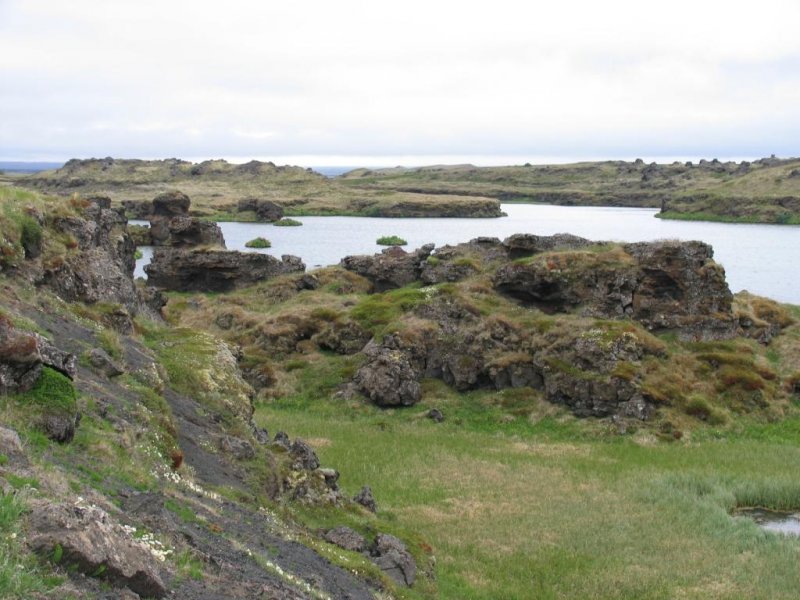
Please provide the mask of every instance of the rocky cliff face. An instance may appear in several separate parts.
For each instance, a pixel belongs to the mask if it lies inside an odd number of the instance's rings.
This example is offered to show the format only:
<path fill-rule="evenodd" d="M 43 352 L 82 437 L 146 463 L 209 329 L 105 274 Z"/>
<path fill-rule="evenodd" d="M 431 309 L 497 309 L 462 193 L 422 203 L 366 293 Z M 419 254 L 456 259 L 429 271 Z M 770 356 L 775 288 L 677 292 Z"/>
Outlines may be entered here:
<path fill-rule="evenodd" d="M 151 263 L 144 268 L 148 275 L 148 283 L 158 288 L 179 291 L 224 292 L 255 283 L 281 274 L 305 271 L 305 266 L 298 257 L 285 255 L 279 260 L 269 255 L 263 254 L 216 250 L 187 250 L 171 248 L 155 248 Z"/>

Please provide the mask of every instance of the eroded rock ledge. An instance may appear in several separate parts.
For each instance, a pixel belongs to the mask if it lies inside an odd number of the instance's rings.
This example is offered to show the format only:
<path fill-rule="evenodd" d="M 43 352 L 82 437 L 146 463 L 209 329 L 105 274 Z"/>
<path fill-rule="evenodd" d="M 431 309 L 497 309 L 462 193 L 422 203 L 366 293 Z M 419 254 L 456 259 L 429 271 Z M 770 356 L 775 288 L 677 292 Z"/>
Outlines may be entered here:
<path fill-rule="evenodd" d="M 353 378 L 352 387 L 380 406 L 409 406 L 420 400 L 422 378 L 438 378 L 458 390 L 529 387 L 542 391 L 547 401 L 568 406 L 577 416 L 614 416 L 647 420 L 659 402 L 654 392 L 643 383 L 642 362 L 665 355 L 665 344 L 648 332 L 670 332 L 687 341 L 722 340 L 753 333 L 732 308 L 732 298 L 722 267 L 713 261 L 713 248 L 701 242 L 666 241 L 626 244 L 595 242 L 569 235 L 541 236 L 520 233 L 504 240 L 484 238 L 434 251 L 431 245 L 409 253 L 395 247 L 374 256 L 346 257 L 341 266 L 371 280 L 375 293 L 417 282 L 430 286 L 419 290 L 420 297 L 406 315 L 413 324 L 372 341 L 362 350 L 366 360 Z M 485 294 L 498 293 L 547 315 L 569 315 L 569 324 L 529 329 L 478 309 L 460 293 L 439 284 L 459 281 L 478 274 Z"/>

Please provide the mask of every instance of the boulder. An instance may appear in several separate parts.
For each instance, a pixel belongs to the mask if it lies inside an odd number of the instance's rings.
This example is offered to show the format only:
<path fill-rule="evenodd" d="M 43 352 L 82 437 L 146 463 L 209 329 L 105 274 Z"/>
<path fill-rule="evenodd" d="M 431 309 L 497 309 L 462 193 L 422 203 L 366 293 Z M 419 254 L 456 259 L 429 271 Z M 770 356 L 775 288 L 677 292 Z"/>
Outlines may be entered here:
<path fill-rule="evenodd" d="M 5 316 L 0 316 L 0 394 L 25 392 L 31 389 L 38 379 L 43 365 L 50 367 L 73 379 L 76 373 L 77 361 L 75 355 L 62 351 L 38 333 L 22 331 L 18 329 Z"/>
<path fill-rule="evenodd" d="M 354 379 L 357 389 L 378 406 L 409 406 L 418 402 L 421 395 L 421 390 L 419 382 L 419 375 L 413 368 L 406 353 L 401 350 L 378 344 L 372 341 L 365 348 L 366 362 L 358 371 Z"/>
<path fill-rule="evenodd" d="M 158 561 L 145 542 L 133 539 L 128 531 L 118 523 L 105 511 L 95 506 L 57 504 L 47 501 L 37 500 L 32 503 L 29 524 L 28 544 L 36 552 L 49 559 L 56 559 L 69 570 L 75 570 L 88 576 L 95 576 L 108 580 L 112 585 L 128 588 L 142 597 L 161 598 L 167 595 L 167 589 L 159 574 Z"/>
<path fill-rule="evenodd" d="M 165 227 L 151 227 L 151 237 L 156 245 L 166 245 L 175 247 L 214 246 L 225 247 L 225 242 L 221 229 L 216 223 L 193 217 L 178 216 L 166 221 Z M 160 237 L 152 237 L 156 234 Z"/>
<path fill-rule="evenodd" d="M 4 455 L 12 463 L 27 463 L 27 461 L 20 437 L 16 431 L 12 429 L 0 426 L 0 454 Z"/>
<path fill-rule="evenodd" d="M 433 250 L 434 244 L 428 244 L 412 252 L 407 252 L 399 247 L 392 247 L 384 249 L 381 253 L 373 255 L 358 255 L 345 257 L 340 263 L 342 267 L 366 278 L 372 283 L 374 291 L 380 292 L 405 286 L 419 279 L 424 263 Z"/>
<path fill-rule="evenodd" d="M 219 440 L 219 445 L 220 449 L 238 460 L 248 460 L 255 457 L 255 448 L 247 441 L 237 437 L 228 435 L 224 435 Z"/>
<path fill-rule="evenodd" d="M 332 323 L 318 334 L 314 339 L 320 348 L 338 353 L 338 354 L 349 355 L 354 354 L 362 350 L 369 341 L 371 337 L 369 333 L 354 321 L 347 321 L 341 322 L 337 321 Z"/>
<path fill-rule="evenodd" d="M 370 486 L 365 485 L 361 489 L 353 498 L 354 502 L 362 506 L 371 512 L 376 513 L 377 511 L 377 505 Z"/>
<path fill-rule="evenodd" d="M 280 220 L 284 215 L 283 207 L 271 201 L 262 199 L 248 198 L 239 201 L 237 207 L 238 212 L 251 211 L 255 213 L 259 221 L 266 222 L 272 222 Z"/>
<path fill-rule="evenodd" d="M 367 548 L 367 540 L 358 533 L 349 527 L 342 526 L 328 530 L 323 536 L 326 541 L 346 550 L 354 552 L 364 552 Z"/>
<path fill-rule="evenodd" d="M 188 216 L 188 212 L 191 202 L 187 195 L 179 191 L 170 191 L 158 195 L 152 201 L 152 205 L 151 216 L 158 218 L 171 218 L 177 216 Z"/>
<path fill-rule="evenodd" d="M 413 585 L 416 577 L 417 567 L 413 558 L 402 541 L 392 535 L 379 533 L 376 537 L 375 543 L 371 551 L 373 562 L 386 574 L 399 584 L 407 586 Z"/>
<path fill-rule="evenodd" d="M 87 357 L 89 363 L 97 372 L 102 374 L 109 378 L 121 375 L 125 372 L 123 367 L 115 361 L 101 348 L 95 348 L 88 352 Z"/>
<path fill-rule="evenodd" d="M 319 460 L 314 450 L 303 440 L 297 439 L 291 445 L 289 449 L 289 455 L 292 460 L 291 468 L 296 471 L 305 470 L 313 470 L 319 468 L 320 464 Z"/>
<path fill-rule="evenodd" d="M 282 256 L 281 261 L 267 254 L 219 250 L 186 249 L 159 247 L 154 250 L 151 263 L 145 267 L 148 277 L 148 283 L 156 288 L 179 291 L 220 292 L 228 291 L 256 283 L 278 275 L 305 271 L 305 266 L 299 258 L 287 255 Z"/>
<path fill-rule="evenodd" d="M 63 444 L 70 443 L 74 438 L 75 432 L 81 418 L 80 413 L 71 414 L 62 412 L 50 412 L 42 415 L 41 426 L 48 438 L 56 442 Z"/>

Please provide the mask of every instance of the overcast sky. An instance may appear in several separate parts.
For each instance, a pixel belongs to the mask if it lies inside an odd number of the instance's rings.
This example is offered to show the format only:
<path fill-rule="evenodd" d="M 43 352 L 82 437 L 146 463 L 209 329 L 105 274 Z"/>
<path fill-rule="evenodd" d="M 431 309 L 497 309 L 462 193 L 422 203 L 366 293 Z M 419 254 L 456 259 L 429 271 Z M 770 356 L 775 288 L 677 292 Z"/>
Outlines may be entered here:
<path fill-rule="evenodd" d="M 516 1 L 292 1 L 0 0 L 0 160 L 56 160 L 88 156 L 263 159 L 309 165 L 535 162 L 590 158 L 745 158 L 800 155 L 800 1 L 727 1 Z"/>

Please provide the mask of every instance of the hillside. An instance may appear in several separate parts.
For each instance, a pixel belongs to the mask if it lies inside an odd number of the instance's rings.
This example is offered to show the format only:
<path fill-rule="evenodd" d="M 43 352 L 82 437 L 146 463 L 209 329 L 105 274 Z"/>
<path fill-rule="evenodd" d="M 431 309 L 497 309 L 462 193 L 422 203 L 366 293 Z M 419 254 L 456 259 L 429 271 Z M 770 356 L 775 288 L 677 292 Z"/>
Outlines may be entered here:
<path fill-rule="evenodd" d="M 716 220 L 737 222 L 800 223 L 800 160 L 768 158 L 753 162 L 723 163 L 715 160 L 696 163 L 647 164 L 642 161 L 629 162 L 617 161 L 579 163 L 566 165 L 534 165 L 499 167 L 476 167 L 469 165 L 382 169 L 358 169 L 340 177 L 342 183 L 359 190 L 386 190 L 433 194 L 478 194 L 509 202 L 532 202 L 567 205 L 612 206 L 628 206 L 662 208 L 661 218 Z"/>
<path fill-rule="evenodd" d="M 16 185 L 24 185 L 47 193 L 68 196 L 75 194 L 108 196 L 117 206 L 124 201 L 135 203 L 148 202 L 162 192 L 178 190 L 192 197 L 194 214 L 221 220 L 253 220 L 258 216 L 238 210 L 240 203 L 254 200 L 275 202 L 288 215 L 345 215 L 399 217 L 496 217 L 501 215 L 497 200 L 467 194 L 448 197 L 418 193 L 354 190 L 308 169 L 254 161 L 239 165 L 217 160 L 195 163 L 174 159 L 152 161 L 105 158 L 106 159 L 70 160 L 61 169 L 39 173 L 16 181 Z"/>
<path fill-rule="evenodd" d="M 796 561 L 797 541 L 767 533 L 736 510 L 752 506 L 789 510 L 800 509 L 800 486 L 792 470 L 800 440 L 800 309 L 744 293 L 732 295 L 709 246 L 699 242 L 604 243 L 567 235 L 481 238 L 453 246 L 385 250 L 377 255 L 343 257 L 340 265 L 308 272 L 297 258 L 226 251 L 218 226 L 193 216 L 188 198 L 164 193 L 153 202 L 148 237 L 157 246 L 146 282 L 132 280 L 135 247 L 123 214 L 104 199 L 54 198 L 9 187 L 0 189 L 0 415 L 0 552 L 0 598 L 364 598 L 417 600 L 439 598 L 794 598 L 800 582 Z"/>

